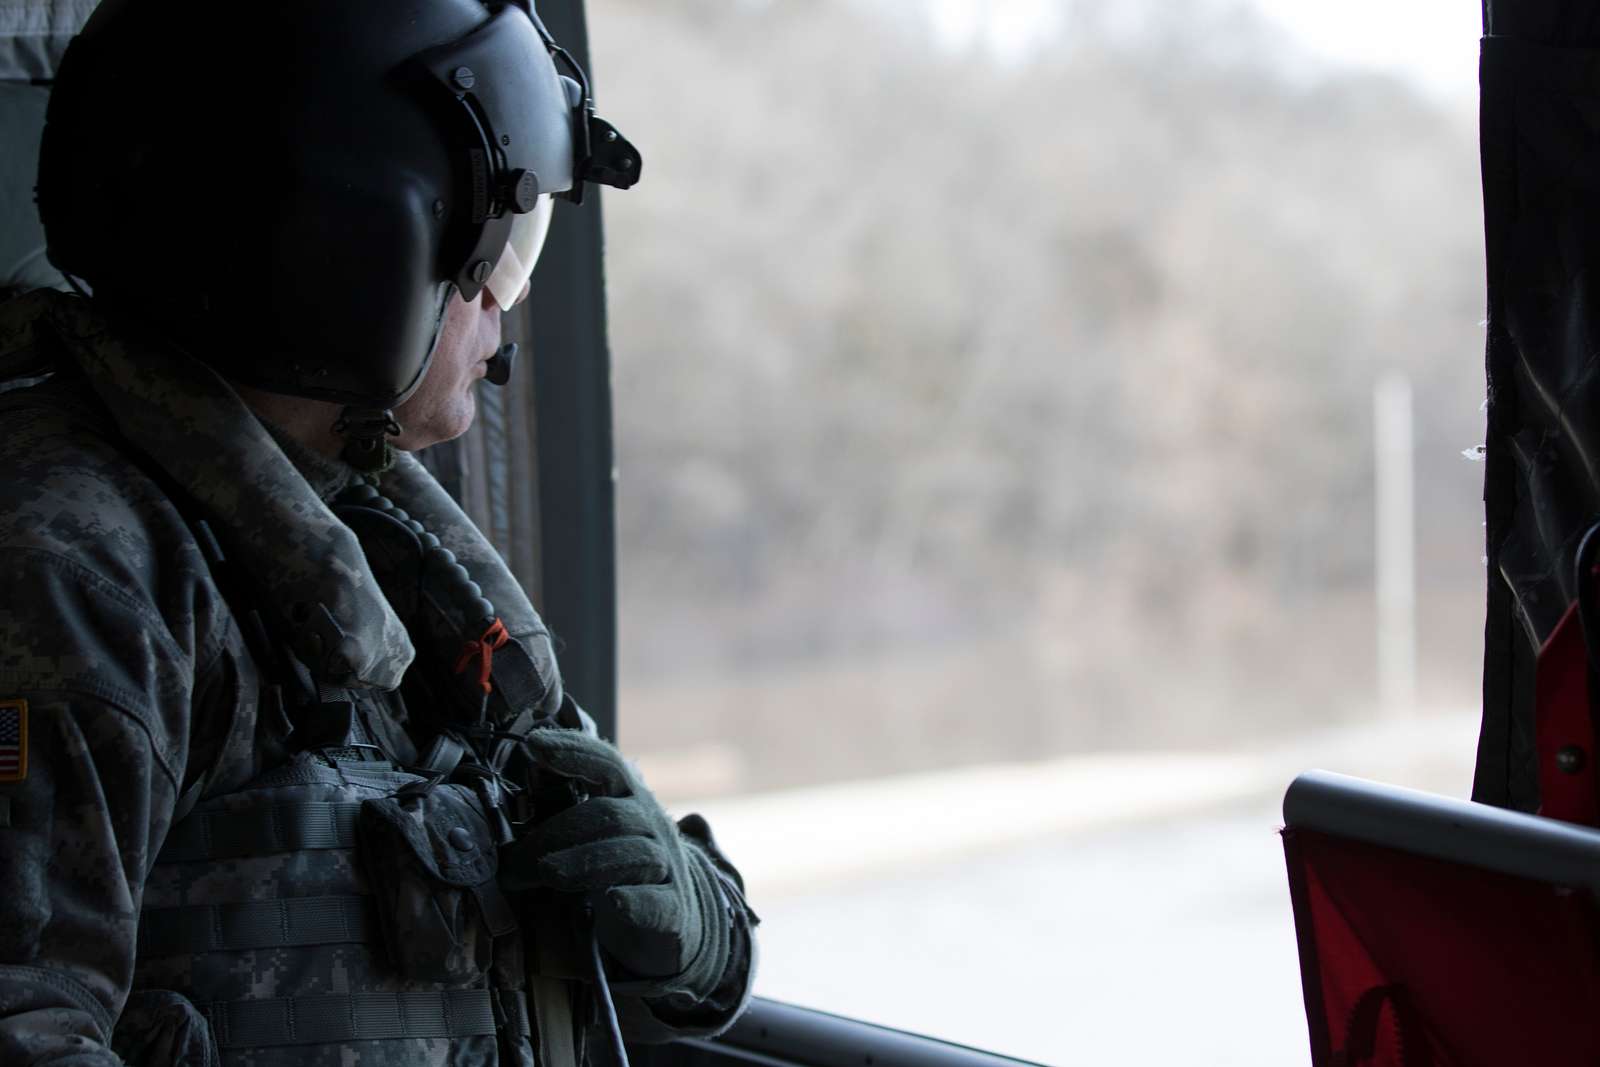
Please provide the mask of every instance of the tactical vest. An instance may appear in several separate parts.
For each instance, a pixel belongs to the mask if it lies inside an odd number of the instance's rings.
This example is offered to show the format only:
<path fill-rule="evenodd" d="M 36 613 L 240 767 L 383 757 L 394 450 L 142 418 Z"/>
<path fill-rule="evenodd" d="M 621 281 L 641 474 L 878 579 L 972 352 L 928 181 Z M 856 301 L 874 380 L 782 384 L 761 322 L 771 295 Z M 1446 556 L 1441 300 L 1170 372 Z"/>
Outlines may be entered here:
<path fill-rule="evenodd" d="M 239 791 L 204 801 L 174 827 L 147 881 L 139 929 L 135 989 L 180 992 L 204 1015 L 224 1065 L 303 1067 L 308 1064 L 452 1065 L 530 1067 L 534 1063 L 521 941 L 515 917 L 495 881 L 497 843 L 479 801 L 469 790 L 395 770 L 386 762 L 334 762 L 303 753 Z"/>
<path fill-rule="evenodd" d="M 136 997 L 180 995 L 202 1016 L 192 1026 L 202 1059 L 214 1047 L 224 1067 L 372 1064 L 399 1067 L 573 1067 L 584 1058 L 584 1032 L 575 1024 L 567 965 L 564 977 L 529 973 L 517 915 L 497 884 L 498 849 L 510 833 L 490 779 L 464 785 L 448 780 L 464 749 L 430 754 L 423 775 L 398 769 L 393 761 L 414 756 L 394 716 L 396 695 L 319 685 L 287 649 L 263 647 L 259 635 L 252 651 L 268 679 L 262 703 L 293 729 L 282 743 L 298 753 L 235 792 L 202 800 L 175 823 L 145 884 L 133 983 Z M 425 575 L 409 596 L 390 591 L 414 620 L 420 655 L 438 659 L 444 645 L 456 649 L 483 590 L 437 539 L 408 541 L 421 525 L 364 485 L 335 510 L 358 531 L 379 579 L 389 586 L 396 570 Z M 545 686 L 522 646 L 507 642 L 483 652 L 482 666 L 502 715 L 535 702 Z M 237 616 L 256 615 L 223 557 L 211 565 Z M 428 697 L 443 704 L 442 715 L 462 717 L 465 690 L 445 692 L 436 661 Z M 123 1030 L 121 1044 L 149 1045 L 152 1036 Z M 533 720 L 527 711 L 506 726 L 526 730 Z M 187 1061 L 169 1045 L 156 1059 Z"/>

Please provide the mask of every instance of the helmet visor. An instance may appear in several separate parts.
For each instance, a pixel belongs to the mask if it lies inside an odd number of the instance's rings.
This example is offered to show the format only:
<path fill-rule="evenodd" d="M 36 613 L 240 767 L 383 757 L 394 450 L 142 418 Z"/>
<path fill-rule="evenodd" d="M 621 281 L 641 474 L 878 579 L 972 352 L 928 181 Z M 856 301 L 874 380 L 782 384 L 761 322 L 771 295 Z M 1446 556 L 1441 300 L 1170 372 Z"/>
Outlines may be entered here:
<path fill-rule="evenodd" d="M 456 233 L 447 243 L 454 262 L 444 264 L 466 300 L 475 300 L 489 273 L 504 271 L 507 277 L 492 290 L 495 300 L 514 301 L 529 276 L 548 221 L 549 195 L 567 192 L 579 179 L 575 151 L 587 119 L 580 102 L 573 100 L 547 46 L 526 11 L 508 3 L 468 36 L 419 54 L 416 60 L 431 83 L 449 92 L 450 137 L 455 146 L 458 189 L 444 198 L 451 206 Z M 531 211 L 520 210 L 532 194 Z M 511 261 L 505 258 L 508 233 Z"/>
<path fill-rule="evenodd" d="M 514 216 L 507 243 L 485 285 L 500 308 L 509 309 L 517 302 L 530 278 L 546 240 L 553 211 L 553 196 L 541 193 L 533 210 Z"/>

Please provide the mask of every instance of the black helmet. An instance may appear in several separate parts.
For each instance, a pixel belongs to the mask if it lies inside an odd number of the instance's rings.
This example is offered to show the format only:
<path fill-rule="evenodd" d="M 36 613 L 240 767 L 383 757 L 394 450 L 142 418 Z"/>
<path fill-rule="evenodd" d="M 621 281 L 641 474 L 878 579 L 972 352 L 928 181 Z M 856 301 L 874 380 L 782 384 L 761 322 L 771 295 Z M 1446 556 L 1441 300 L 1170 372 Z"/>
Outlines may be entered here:
<path fill-rule="evenodd" d="M 415 387 L 427 366 L 451 288 L 470 301 L 486 286 L 508 307 L 532 269 L 553 197 L 579 201 L 585 180 L 630 187 L 641 171 L 637 152 L 595 115 L 583 74 L 547 32 L 531 7 L 466 0 L 279 0 L 242 9 L 205 0 L 106 0 L 65 53 L 52 94 L 42 144 L 37 196 L 52 263 L 88 286 L 111 313 L 154 328 L 228 377 L 267 389 L 381 411 L 401 402 Z"/>

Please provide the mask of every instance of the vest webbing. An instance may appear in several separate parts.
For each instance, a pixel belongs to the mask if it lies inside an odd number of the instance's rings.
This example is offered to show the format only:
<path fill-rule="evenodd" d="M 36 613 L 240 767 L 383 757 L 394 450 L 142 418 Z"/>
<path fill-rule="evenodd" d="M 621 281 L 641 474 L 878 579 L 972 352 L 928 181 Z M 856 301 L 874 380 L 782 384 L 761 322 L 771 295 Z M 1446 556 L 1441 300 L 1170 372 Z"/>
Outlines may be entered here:
<path fill-rule="evenodd" d="M 287 852 L 355 848 L 360 803 L 298 802 L 239 812 L 203 811 L 192 814 L 174 826 L 158 857 L 158 864 L 261 856 Z"/>
<path fill-rule="evenodd" d="M 439 992 L 374 993 L 217 1002 L 200 1007 L 212 1027 L 219 1049 L 256 1048 L 308 1044 L 334 1044 L 353 1041 L 487 1036 L 496 1033 L 495 1002 L 500 1002 L 507 1028 L 522 1034 L 529 1033 L 526 999 L 520 994 L 476 989 Z"/>
<path fill-rule="evenodd" d="M 358 896 L 323 896 L 238 904 L 206 905 L 145 909 L 140 916 L 137 951 L 141 957 L 348 943 L 377 943 L 382 939 L 371 898 Z"/>

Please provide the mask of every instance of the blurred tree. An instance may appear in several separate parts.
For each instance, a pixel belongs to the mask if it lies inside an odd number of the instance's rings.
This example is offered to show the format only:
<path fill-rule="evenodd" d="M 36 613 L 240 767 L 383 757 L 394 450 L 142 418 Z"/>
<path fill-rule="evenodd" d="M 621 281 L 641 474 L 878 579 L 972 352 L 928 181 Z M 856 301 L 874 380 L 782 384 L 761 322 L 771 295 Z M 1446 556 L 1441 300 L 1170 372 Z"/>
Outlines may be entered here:
<path fill-rule="evenodd" d="M 1371 386 L 1383 369 L 1402 368 L 1417 381 L 1427 691 L 1435 701 L 1473 698 L 1481 583 L 1476 470 L 1458 457 L 1479 436 L 1481 242 L 1473 131 L 1396 81 L 1372 75 L 1306 76 L 1283 41 L 1235 7 L 1075 0 L 1050 41 L 1020 60 L 940 45 L 911 4 L 879 10 L 835 0 L 796 4 L 716 0 L 594 0 L 594 44 L 608 108 L 640 136 L 650 174 L 635 192 L 607 199 L 619 438 L 624 680 L 632 701 L 672 721 L 629 714 L 634 744 L 703 735 L 741 743 L 765 783 L 1123 742 L 1216 738 L 1360 713 L 1371 689 Z M 808 752 L 784 740 L 828 717 L 854 725 L 862 753 Z"/>

